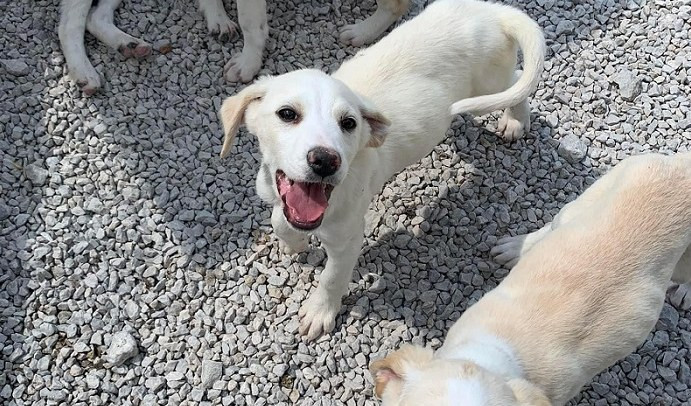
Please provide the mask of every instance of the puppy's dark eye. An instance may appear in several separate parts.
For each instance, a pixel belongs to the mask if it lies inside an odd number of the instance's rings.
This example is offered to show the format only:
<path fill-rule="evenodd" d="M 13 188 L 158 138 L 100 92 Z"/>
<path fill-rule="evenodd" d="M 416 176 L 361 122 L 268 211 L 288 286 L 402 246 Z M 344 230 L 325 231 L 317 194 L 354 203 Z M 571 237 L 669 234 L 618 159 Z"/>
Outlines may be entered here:
<path fill-rule="evenodd" d="M 340 125 L 344 130 L 349 132 L 356 128 L 357 124 L 356 120 L 354 118 L 350 117 L 346 117 L 341 120 Z"/>
<path fill-rule="evenodd" d="M 298 117 L 298 115 L 296 111 L 290 108 L 283 108 L 279 110 L 278 109 L 277 114 L 282 121 L 287 122 L 292 122 L 297 121 Z"/>

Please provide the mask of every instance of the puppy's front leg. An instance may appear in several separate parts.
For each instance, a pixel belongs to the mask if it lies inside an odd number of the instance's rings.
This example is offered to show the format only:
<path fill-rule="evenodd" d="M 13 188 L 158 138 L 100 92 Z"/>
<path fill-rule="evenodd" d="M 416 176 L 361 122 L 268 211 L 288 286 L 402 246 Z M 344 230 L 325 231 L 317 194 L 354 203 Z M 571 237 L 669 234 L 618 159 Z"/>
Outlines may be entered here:
<path fill-rule="evenodd" d="M 268 37 L 268 29 L 266 9 L 266 0 L 238 0 L 237 3 L 239 24 L 243 34 L 244 39 L 243 49 L 241 53 L 233 57 L 225 66 L 225 75 L 226 79 L 232 82 L 236 82 L 241 81 L 245 83 L 255 77 L 261 67 L 262 61 L 262 57 L 266 40 Z"/>
<path fill-rule="evenodd" d="M 341 307 L 341 299 L 347 293 L 348 285 L 359 256 L 364 238 L 364 216 L 349 222 L 340 223 L 340 231 L 334 232 L 337 228 L 333 227 L 326 234 L 321 236 L 321 241 L 325 248 L 328 258 L 325 267 L 320 276 L 319 284 L 299 310 L 300 324 L 300 333 L 307 336 L 308 340 L 313 340 L 323 333 L 331 332 L 335 325 L 335 319 Z"/>
<path fill-rule="evenodd" d="M 282 206 L 278 205 L 273 207 L 271 219 L 272 226 L 279 239 L 283 252 L 289 255 L 305 251 L 308 247 L 309 243 L 309 236 L 305 233 L 300 232 L 291 227 L 288 223 L 283 214 Z"/>

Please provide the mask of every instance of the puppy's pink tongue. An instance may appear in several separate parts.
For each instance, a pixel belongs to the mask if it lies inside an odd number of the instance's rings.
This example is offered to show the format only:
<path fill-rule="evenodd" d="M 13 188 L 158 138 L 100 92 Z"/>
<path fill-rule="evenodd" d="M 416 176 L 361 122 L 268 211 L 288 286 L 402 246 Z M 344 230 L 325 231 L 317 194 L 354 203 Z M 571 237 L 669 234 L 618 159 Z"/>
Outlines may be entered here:
<path fill-rule="evenodd" d="M 286 189 L 285 201 L 295 219 L 300 222 L 310 223 L 318 220 L 324 213 L 328 205 L 325 189 L 323 185 L 316 183 L 293 182 L 295 183 Z"/>

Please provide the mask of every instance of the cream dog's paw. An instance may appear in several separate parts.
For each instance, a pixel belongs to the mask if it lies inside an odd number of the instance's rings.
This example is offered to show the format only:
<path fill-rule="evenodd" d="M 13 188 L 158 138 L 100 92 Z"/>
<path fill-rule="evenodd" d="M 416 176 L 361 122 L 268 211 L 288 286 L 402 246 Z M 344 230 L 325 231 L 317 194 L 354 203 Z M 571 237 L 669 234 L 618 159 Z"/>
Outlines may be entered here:
<path fill-rule="evenodd" d="M 341 302 L 340 298 L 333 298 L 324 290 L 318 287 L 303 304 L 299 311 L 300 323 L 299 331 L 301 335 L 305 335 L 308 340 L 314 340 L 324 333 L 327 333 L 333 330 L 335 326 L 335 319 L 341 307 Z"/>
<path fill-rule="evenodd" d="M 517 235 L 519 236 L 505 237 L 498 240 L 495 246 L 491 249 L 490 254 L 494 257 L 495 261 L 509 269 L 513 268 L 520 258 L 522 251 L 523 245 L 527 235 Z"/>

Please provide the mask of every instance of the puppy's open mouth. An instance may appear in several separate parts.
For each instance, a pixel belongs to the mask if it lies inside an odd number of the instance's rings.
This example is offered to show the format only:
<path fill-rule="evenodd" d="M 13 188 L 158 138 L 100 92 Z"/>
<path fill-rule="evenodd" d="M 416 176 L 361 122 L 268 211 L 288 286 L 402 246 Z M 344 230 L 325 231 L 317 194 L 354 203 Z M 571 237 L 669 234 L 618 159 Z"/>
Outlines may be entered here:
<path fill-rule="evenodd" d="M 290 224 L 299 229 L 308 230 L 313 230 L 320 226 L 326 210 L 328 206 L 328 201 L 335 186 L 326 183 L 308 182 L 289 179 L 282 170 L 276 170 L 276 184 L 283 203 L 283 211 L 286 218 Z"/>

